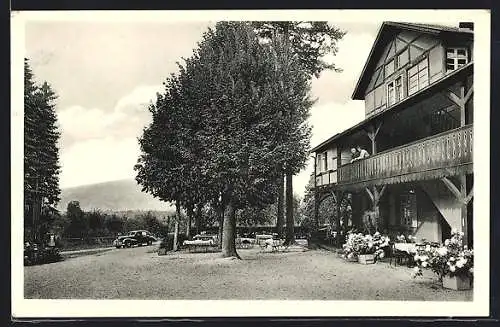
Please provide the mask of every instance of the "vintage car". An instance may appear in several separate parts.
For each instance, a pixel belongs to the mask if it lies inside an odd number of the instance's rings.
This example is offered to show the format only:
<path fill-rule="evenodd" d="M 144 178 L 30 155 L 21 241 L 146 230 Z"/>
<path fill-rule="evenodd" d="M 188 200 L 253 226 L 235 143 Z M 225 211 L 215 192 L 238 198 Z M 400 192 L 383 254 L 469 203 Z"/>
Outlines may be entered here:
<path fill-rule="evenodd" d="M 158 240 L 149 232 L 145 230 L 136 230 L 134 231 L 130 231 L 127 235 L 118 236 L 118 238 L 113 241 L 113 245 L 117 248 L 121 248 L 122 247 L 126 248 L 131 247 L 134 245 L 142 246 L 143 244 L 151 245 Z"/>

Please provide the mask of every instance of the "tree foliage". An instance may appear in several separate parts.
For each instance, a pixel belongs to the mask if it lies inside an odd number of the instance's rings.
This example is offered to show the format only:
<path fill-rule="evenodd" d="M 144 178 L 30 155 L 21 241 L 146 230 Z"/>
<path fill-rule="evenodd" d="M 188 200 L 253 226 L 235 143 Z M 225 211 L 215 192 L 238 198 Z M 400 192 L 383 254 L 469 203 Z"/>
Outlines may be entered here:
<path fill-rule="evenodd" d="M 137 172 L 136 180 L 143 186 L 143 190 L 165 201 L 176 201 L 191 212 L 195 204 L 211 203 L 215 207 L 227 207 L 224 223 L 224 255 L 237 255 L 234 246 L 235 227 L 237 211 L 245 209 L 248 214 L 242 216 L 252 216 L 276 200 L 278 179 L 282 174 L 284 166 L 291 173 L 298 173 L 305 165 L 309 145 L 310 131 L 307 120 L 313 102 L 310 98 L 310 77 L 303 65 L 302 57 L 293 52 L 285 39 L 277 37 L 264 44 L 249 23 L 239 22 L 220 22 L 204 34 L 192 56 L 179 65 L 179 72 L 166 79 L 164 93 L 158 95 L 156 101 L 150 108 L 154 120 L 144 131 L 140 141 L 142 153 L 135 168 Z"/>
<path fill-rule="evenodd" d="M 55 110 L 57 96 L 49 84 L 45 82 L 40 85 L 36 81 L 27 59 L 25 59 L 24 66 L 24 199 L 27 210 L 25 212 L 25 224 L 31 225 L 30 227 L 35 229 L 35 235 L 40 233 L 40 229 L 47 230 L 58 214 L 55 206 L 59 200 L 60 190 L 58 177 L 60 169 L 57 143 L 60 135 L 57 124 L 57 116 Z M 39 221 L 33 221 L 29 216 L 38 216 Z"/>

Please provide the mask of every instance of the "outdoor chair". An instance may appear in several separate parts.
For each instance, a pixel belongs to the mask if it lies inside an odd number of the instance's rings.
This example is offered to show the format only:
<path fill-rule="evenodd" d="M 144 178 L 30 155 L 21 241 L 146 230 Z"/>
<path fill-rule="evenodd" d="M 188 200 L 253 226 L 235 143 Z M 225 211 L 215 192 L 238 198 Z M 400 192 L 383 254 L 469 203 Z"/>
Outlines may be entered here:
<path fill-rule="evenodd" d="M 409 253 L 396 249 L 394 244 L 392 244 L 391 247 L 391 252 L 389 264 L 391 266 L 394 261 L 394 266 L 399 265 L 403 265 L 405 262 L 408 267 L 411 263 L 412 257 Z"/>

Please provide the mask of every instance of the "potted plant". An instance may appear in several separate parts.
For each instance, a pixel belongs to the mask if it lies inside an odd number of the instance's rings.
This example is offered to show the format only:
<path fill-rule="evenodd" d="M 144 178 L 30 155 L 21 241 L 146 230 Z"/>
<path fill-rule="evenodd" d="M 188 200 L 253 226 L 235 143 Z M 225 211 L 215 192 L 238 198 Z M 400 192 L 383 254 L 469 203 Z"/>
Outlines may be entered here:
<path fill-rule="evenodd" d="M 423 250 L 419 250 L 414 258 L 417 265 L 414 269 L 414 277 L 422 276 L 422 269 L 431 269 L 438 277 L 444 288 L 459 290 L 469 289 L 472 287 L 473 271 L 473 250 L 468 248 L 463 243 L 463 233 L 453 230 L 451 238 L 446 240 L 440 247 L 432 247 L 428 244 Z"/>
<path fill-rule="evenodd" d="M 344 252 L 343 256 L 348 261 L 357 261 L 362 264 L 370 264 L 375 263 L 376 260 L 383 257 L 385 253 L 383 249 L 389 245 L 389 238 L 380 234 L 378 231 L 373 236 L 368 234 L 364 235 L 361 233 L 349 233 L 347 240 L 343 247 Z"/>
<path fill-rule="evenodd" d="M 353 262 L 357 262 L 358 260 L 359 248 L 363 238 L 362 234 L 358 233 L 350 232 L 348 232 L 346 240 L 346 242 L 343 246 L 343 257 L 346 261 Z"/>

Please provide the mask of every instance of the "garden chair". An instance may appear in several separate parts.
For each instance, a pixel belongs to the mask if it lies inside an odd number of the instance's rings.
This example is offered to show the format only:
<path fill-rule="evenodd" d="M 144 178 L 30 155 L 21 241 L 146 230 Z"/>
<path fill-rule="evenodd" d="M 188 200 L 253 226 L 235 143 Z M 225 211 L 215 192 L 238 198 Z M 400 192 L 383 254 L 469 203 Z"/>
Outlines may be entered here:
<path fill-rule="evenodd" d="M 408 265 L 410 265 L 411 259 L 411 255 L 404 251 L 399 250 L 395 248 L 395 244 L 391 244 L 391 252 L 389 264 L 391 266 L 394 261 L 394 266 L 399 265 L 403 265 L 404 261 Z"/>

